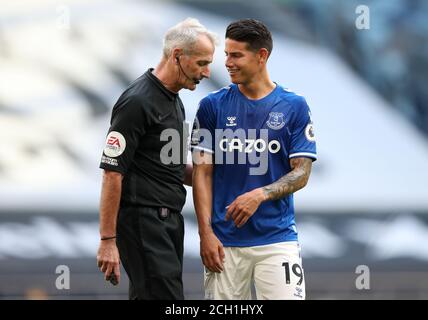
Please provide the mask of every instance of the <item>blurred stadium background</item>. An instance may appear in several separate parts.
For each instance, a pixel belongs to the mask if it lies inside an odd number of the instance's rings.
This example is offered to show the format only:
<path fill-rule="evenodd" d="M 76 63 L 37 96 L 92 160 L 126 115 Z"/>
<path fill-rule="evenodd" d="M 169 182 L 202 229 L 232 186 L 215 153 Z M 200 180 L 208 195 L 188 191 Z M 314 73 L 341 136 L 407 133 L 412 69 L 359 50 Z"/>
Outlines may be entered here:
<path fill-rule="evenodd" d="M 222 40 L 216 51 L 211 80 L 203 81 L 195 92 L 180 92 L 187 110 L 187 120 L 192 123 L 199 100 L 208 93 L 228 84 L 228 76 L 224 67 L 223 39 L 226 26 L 237 18 L 252 17 L 264 21 L 274 33 L 274 49 L 268 66 L 273 80 L 307 97 L 315 120 L 319 157 L 308 186 L 296 194 L 296 217 L 302 248 L 306 278 L 308 299 L 428 299 L 428 2 L 424 0 L 346 0 L 195 1 L 79 0 L 7 0 L 0 3 L 0 171 L 0 299 L 127 299 L 127 279 L 116 288 L 106 283 L 97 268 L 95 258 L 98 242 L 98 206 L 101 176 L 98 166 L 113 104 L 126 85 L 160 60 L 163 33 L 171 26 L 189 16 L 197 18 L 209 28 L 217 32 Z M 199 257 L 199 242 L 190 191 L 184 211 L 186 224 L 184 284 L 186 299 L 202 299 L 202 267 Z M 370 10 L 370 30 L 360 30 L 355 27 L 356 8 L 365 4 Z M 56 289 L 56 267 L 63 264 L 70 268 L 70 290 Z M 356 268 L 361 265 L 370 267 L 370 290 L 356 289 Z"/>

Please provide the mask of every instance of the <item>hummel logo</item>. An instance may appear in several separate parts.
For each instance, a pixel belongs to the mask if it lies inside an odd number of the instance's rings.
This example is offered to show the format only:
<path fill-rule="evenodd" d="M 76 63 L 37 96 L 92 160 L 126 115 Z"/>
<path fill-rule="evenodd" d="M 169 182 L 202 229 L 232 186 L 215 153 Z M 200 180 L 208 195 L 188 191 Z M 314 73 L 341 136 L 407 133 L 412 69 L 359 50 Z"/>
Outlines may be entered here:
<path fill-rule="evenodd" d="M 225 126 L 236 126 L 237 124 L 235 123 L 236 117 L 236 116 L 232 117 L 227 117 L 227 120 L 230 122 L 225 124 L 227 125 Z"/>

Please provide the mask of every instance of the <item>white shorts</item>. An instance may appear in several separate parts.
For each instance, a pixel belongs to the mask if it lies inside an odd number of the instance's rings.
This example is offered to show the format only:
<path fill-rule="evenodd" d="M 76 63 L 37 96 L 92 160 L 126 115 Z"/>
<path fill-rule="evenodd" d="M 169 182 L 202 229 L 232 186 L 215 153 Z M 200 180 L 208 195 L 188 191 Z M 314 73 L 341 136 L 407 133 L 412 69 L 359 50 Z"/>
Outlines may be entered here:
<path fill-rule="evenodd" d="M 252 299 L 251 292 L 251 286 L 254 281 L 258 301 L 259 300 L 305 300 L 305 284 L 304 273 L 301 260 L 299 243 L 296 241 L 259 246 L 247 247 L 224 247 L 225 254 L 224 271 L 220 273 L 214 273 L 205 268 L 204 280 L 205 294 L 205 299 L 216 300 L 248 300 Z"/>

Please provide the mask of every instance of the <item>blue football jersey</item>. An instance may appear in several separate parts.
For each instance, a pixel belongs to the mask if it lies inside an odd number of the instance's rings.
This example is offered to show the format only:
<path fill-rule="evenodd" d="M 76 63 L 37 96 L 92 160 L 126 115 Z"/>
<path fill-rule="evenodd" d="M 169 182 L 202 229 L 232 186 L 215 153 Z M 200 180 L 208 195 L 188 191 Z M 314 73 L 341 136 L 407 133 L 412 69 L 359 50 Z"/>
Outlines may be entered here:
<path fill-rule="evenodd" d="M 308 157 L 316 161 L 316 147 L 311 112 L 304 98 L 286 90 L 279 85 L 267 96 L 258 100 L 249 99 L 241 93 L 237 85 L 233 84 L 213 93 L 201 100 L 193 127 L 191 143 L 193 151 L 204 151 L 213 154 L 214 163 L 213 178 L 213 191 L 212 226 L 215 233 L 224 246 L 255 246 L 287 241 L 297 241 L 297 230 L 295 226 L 293 195 L 289 195 L 281 200 L 263 202 L 250 219 L 240 228 L 236 227 L 233 220 L 225 221 L 226 208 L 239 196 L 251 190 L 271 184 L 291 171 L 290 158 L 297 157 Z"/>

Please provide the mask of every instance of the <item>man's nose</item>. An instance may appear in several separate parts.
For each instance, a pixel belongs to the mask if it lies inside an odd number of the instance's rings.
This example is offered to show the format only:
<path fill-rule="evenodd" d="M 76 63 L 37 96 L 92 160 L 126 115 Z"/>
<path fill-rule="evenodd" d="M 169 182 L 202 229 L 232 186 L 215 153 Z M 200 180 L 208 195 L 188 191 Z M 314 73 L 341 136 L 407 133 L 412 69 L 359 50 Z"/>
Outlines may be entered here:
<path fill-rule="evenodd" d="M 202 71 L 202 76 L 205 78 L 210 78 L 210 70 L 208 66 Z"/>
<path fill-rule="evenodd" d="M 232 68 L 233 66 L 233 65 L 229 56 L 227 56 L 225 60 L 225 66 L 228 68 Z"/>

